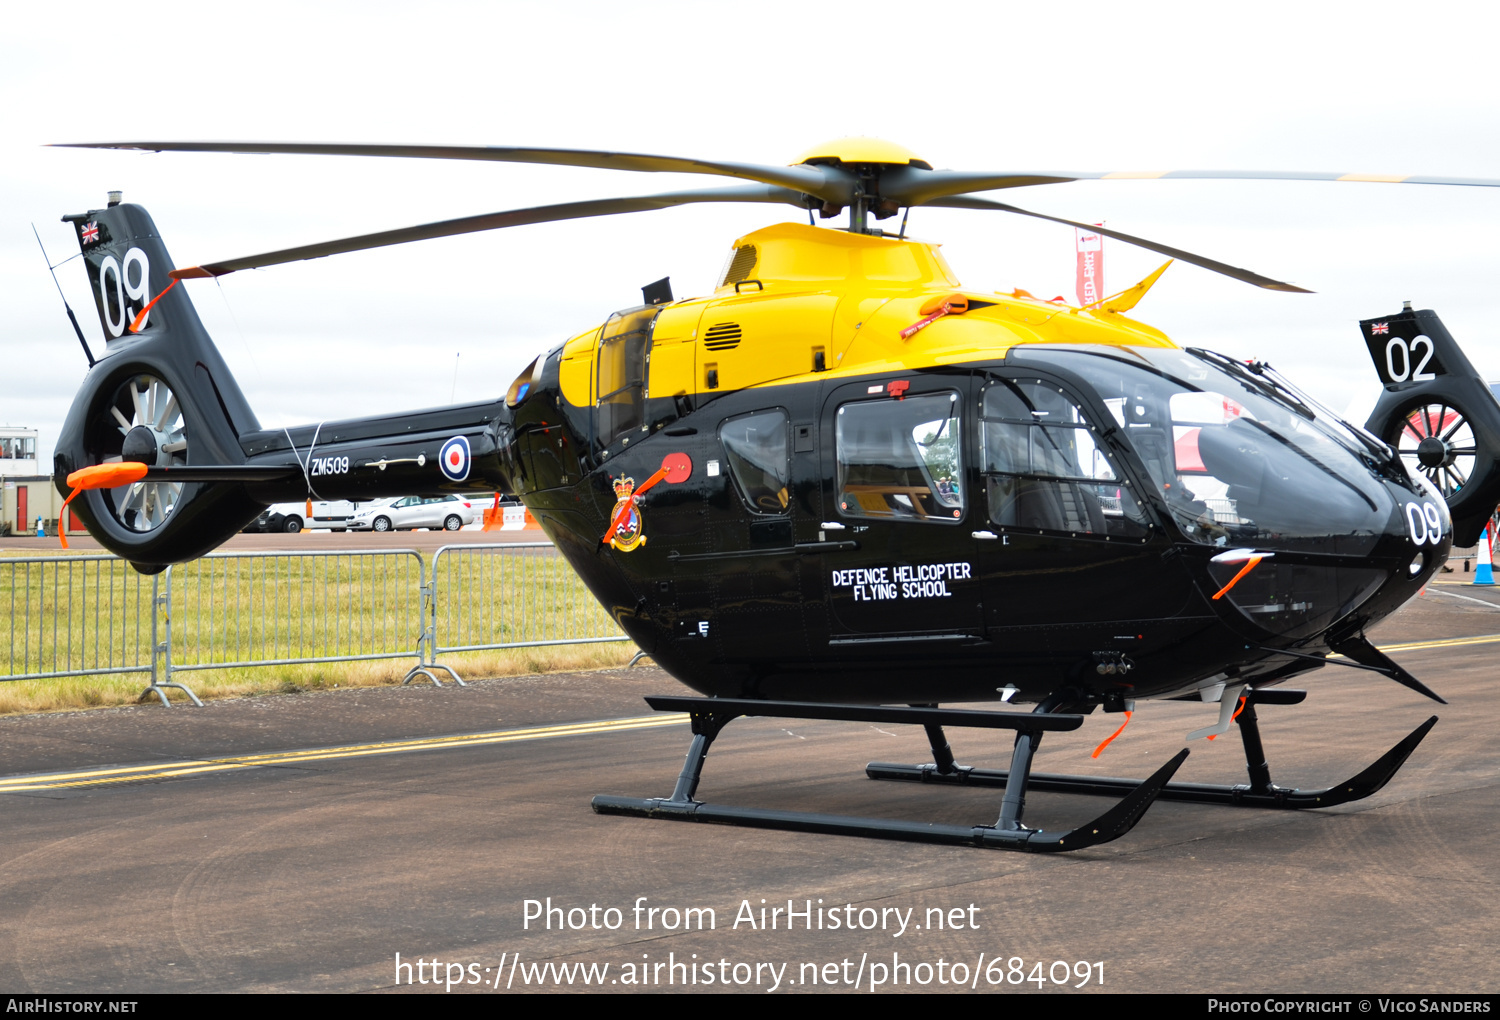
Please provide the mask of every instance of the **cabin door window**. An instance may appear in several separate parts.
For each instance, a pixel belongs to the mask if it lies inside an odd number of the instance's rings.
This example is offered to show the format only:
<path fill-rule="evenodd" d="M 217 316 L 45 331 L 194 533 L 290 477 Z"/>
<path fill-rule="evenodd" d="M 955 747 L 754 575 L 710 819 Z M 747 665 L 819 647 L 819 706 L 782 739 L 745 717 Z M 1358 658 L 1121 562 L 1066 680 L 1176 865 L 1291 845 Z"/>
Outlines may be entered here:
<path fill-rule="evenodd" d="M 773 409 L 730 420 L 721 427 L 720 436 L 728 464 L 744 504 L 754 514 L 786 515 L 789 507 L 790 461 L 787 413 L 779 409 Z"/>
<path fill-rule="evenodd" d="M 959 396 L 955 391 L 935 394 L 846 404 L 838 409 L 836 418 L 837 478 L 837 503 L 840 516 L 954 524 L 963 517 L 964 503 Z"/>

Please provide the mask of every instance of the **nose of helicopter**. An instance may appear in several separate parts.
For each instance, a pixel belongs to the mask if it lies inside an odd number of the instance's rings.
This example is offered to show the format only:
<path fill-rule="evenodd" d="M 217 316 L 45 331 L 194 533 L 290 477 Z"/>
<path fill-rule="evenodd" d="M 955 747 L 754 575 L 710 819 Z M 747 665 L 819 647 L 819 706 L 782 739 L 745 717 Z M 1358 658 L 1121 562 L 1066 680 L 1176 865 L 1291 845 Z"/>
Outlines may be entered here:
<path fill-rule="evenodd" d="M 1257 368 L 1202 349 L 1131 348 L 1129 358 L 1086 348 L 1021 348 L 1015 362 L 1069 372 L 1093 392 L 1106 414 L 1098 419 L 1116 425 L 1171 518 L 1181 552 L 1203 572 L 1195 575 L 1223 620 L 1264 641 L 1267 633 L 1301 639 L 1368 612 L 1371 604 L 1389 613 L 1441 567 L 1453 540 L 1453 526 L 1445 499 L 1420 472 L 1411 472 L 1385 445 L 1324 410 L 1317 410 L 1264 366 Z"/>
<path fill-rule="evenodd" d="M 1420 477 L 1407 487 L 1391 480 L 1382 485 L 1359 485 L 1360 500 L 1324 484 L 1300 502 L 1298 511 L 1281 514 L 1272 528 L 1230 529 L 1224 545 L 1234 545 L 1212 556 L 1207 564 L 1214 606 L 1264 631 L 1291 638 L 1307 638 L 1357 617 L 1367 624 L 1388 614 L 1415 594 L 1445 564 L 1454 534 L 1445 501 Z"/>

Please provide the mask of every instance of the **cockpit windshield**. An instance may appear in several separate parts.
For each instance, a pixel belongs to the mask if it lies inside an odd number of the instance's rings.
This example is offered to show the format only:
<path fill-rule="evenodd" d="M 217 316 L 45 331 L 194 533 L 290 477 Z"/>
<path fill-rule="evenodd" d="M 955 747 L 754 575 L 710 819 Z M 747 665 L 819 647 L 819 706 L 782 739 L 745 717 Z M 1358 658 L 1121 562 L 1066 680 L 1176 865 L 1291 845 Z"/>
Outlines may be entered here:
<path fill-rule="evenodd" d="M 1113 416 L 1185 535 L 1204 544 L 1360 555 L 1370 552 L 1390 519 L 1394 504 L 1375 474 L 1373 457 L 1356 432 L 1341 423 L 1322 421 L 1295 395 L 1209 353 L 1157 348 L 1068 349 L 1029 347 L 1014 351 L 1013 364 L 1061 367 L 1083 378 Z"/>

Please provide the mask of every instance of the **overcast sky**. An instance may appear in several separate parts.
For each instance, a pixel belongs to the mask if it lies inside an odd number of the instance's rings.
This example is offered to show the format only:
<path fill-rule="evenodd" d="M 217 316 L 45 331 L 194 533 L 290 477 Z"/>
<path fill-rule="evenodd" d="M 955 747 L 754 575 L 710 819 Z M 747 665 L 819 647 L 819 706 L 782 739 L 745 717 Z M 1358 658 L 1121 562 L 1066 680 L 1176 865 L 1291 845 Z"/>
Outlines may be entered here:
<path fill-rule="evenodd" d="M 0 422 L 39 427 L 44 464 L 85 365 L 30 229 L 35 222 L 54 262 L 77 252 L 62 215 L 101 206 L 111 188 L 150 210 L 179 266 L 375 230 L 537 204 L 733 183 L 725 179 L 482 163 L 309 157 L 131 153 L 44 148 L 46 143 L 130 139 L 413 142 L 609 149 L 778 164 L 829 138 L 880 136 L 914 149 L 936 167 L 973 170 L 1272 169 L 1500 177 L 1500 95 L 1493 73 L 1494 6 L 1451 2 L 1432 14 L 1408 3 L 1169 4 L 529 3 L 170 4 L 142 0 L 8 8 L 0 45 Z M 668 274 L 679 297 L 709 292 L 735 237 L 798 213 L 772 206 L 702 207 L 527 227 L 298 263 L 186 284 L 201 315 L 266 426 L 497 397 L 532 355 L 640 300 L 639 286 Z M 1437 310 L 1484 374 L 1500 379 L 1498 190 L 1341 183 L 1110 181 L 1010 190 L 994 197 L 1042 212 L 1106 224 L 1314 289 L 1313 297 L 1266 292 L 1182 264 L 1172 268 L 1134 313 L 1184 343 L 1268 360 L 1337 409 L 1372 400 L 1375 381 L 1356 320 L 1398 310 L 1403 299 Z M 916 209 L 908 230 L 939 243 L 967 288 L 1073 295 L 1073 231 L 1004 214 Z M 1160 264 L 1158 256 L 1106 241 L 1106 289 L 1121 290 Z M 57 274 L 96 349 L 103 339 L 79 260 Z"/>

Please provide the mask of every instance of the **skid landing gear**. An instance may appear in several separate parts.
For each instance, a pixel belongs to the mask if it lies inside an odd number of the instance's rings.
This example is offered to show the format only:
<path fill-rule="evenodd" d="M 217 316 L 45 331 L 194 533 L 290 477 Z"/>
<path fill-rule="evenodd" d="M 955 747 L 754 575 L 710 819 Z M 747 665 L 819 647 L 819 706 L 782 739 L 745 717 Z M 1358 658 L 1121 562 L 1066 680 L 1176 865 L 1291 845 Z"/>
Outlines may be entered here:
<path fill-rule="evenodd" d="M 1125 834 L 1135 825 L 1189 754 L 1186 748 L 1143 783 L 1129 783 L 1125 798 L 1094 821 L 1066 832 L 1031 829 L 1021 823 L 1031 759 L 1044 731 L 1071 731 L 1081 727 L 1083 716 L 1052 713 L 1056 705 L 1045 702 L 1032 714 L 912 707 L 867 706 L 661 696 L 645 698 L 652 709 L 690 713 L 694 737 L 671 797 L 643 799 L 601 795 L 592 800 L 595 813 L 736 825 L 774 829 L 1038 852 L 1069 851 L 1107 842 Z M 993 825 L 961 826 L 715 805 L 693 800 L 709 747 L 722 728 L 736 718 L 747 715 L 923 725 L 937 748 L 944 725 L 1016 730 L 1011 770 L 1005 774 L 1020 776 L 1020 782 L 1007 784 L 998 819 Z"/>
<path fill-rule="evenodd" d="M 1243 742 L 1250 782 L 1233 786 L 1195 783 L 1165 783 L 1156 795 L 1161 799 L 1267 808 L 1300 809 L 1330 807 L 1368 797 L 1383 787 L 1395 774 L 1438 720 L 1434 715 L 1359 774 L 1339 785 L 1318 790 L 1287 789 L 1273 784 L 1258 728 L 1255 704 L 1298 704 L 1306 698 L 1306 691 L 1273 689 L 1247 692 L 1245 706 L 1236 719 Z M 1007 787 L 1012 771 L 968 767 L 956 764 L 940 727 L 927 728 L 935 762 L 917 765 L 871 762 L 865 770 L 869 778 L 984 787 Z M 1057 774 L 1022 774 L 1031 789 L 1099 795 L 1118 795 L 1138 788 L 1138 780 Z"/>

